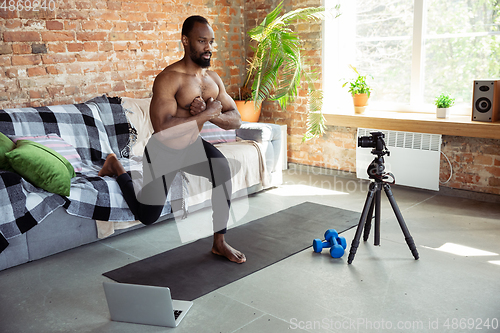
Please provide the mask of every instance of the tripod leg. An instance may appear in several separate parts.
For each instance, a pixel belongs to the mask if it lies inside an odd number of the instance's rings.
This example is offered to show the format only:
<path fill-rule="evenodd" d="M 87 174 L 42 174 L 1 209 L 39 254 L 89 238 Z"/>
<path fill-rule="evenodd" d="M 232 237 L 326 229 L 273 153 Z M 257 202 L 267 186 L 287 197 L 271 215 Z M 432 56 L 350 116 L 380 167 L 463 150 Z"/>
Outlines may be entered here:
<path fill-rule="evenodd" d="M 379 186 L 375 196 L 375 228 L 374 241 L 374 245 L 377 246 L 380 244 L 380 219 L 381 211 L 380 213 L 381 205 L 381 186 Z"/>
<path fill-rule="evenodd" d="M 375 200 L 372 200 L 370 207 L 365 224 L 364 229 L 363 240 L 366 241 L 368 240 L 371 228 L 372 219 L 373 217 L 373 213 L 375 202 Z"/>
<path fill-rule="evenodd" d="M 372 204 L 375 193 L 379 187 L 375 183 L 371 183 L 370 186 L 361 216 L 356 232 L 355 236 L 351 244 L 350 252 L 348 258 L 348 264 L 351 264 L 357 251 L 359 245 L 359 241 L 362 233 L 364 224 L 366 221 L 371 204 Z"/>
<path fill-rule="evenodd" d="M 403 233 L 405 237 L 406 242 L 410 249 L 415 259 L 419 259 L 419 255 L 417 250 L 413 239 L 408 229 L 401 213 L 391 190 L 390 185 L 384 183 L 384 189 L 390 203 L 398 221 Z"/>

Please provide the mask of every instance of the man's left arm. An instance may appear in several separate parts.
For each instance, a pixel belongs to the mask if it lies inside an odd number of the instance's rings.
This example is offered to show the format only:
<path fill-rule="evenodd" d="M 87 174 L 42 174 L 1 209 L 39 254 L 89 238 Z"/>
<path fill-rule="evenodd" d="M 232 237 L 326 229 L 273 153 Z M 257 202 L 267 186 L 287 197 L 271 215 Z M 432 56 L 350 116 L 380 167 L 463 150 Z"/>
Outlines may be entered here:
<path fill-rule="evenodd" d="M 232 129 L 238 129 L 241 125 L 241 117 L 236 105 L 234 101 L 227 93 L 223 83 L 219 76 L 215 72 L 211 72 L 210 75 L 212 77 L 219 87 L 219 94 L 217 98 L 221 103 L 223 108 L 221 114 L 217 117 L 209 121 L 220 127 L 227 130 Z"/>

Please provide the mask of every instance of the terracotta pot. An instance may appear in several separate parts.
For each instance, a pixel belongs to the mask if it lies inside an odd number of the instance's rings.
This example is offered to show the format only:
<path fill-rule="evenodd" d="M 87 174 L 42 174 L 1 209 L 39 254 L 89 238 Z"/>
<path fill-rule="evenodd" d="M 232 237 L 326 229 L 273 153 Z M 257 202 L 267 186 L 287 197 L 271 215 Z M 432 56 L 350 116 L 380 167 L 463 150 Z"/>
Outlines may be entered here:
<path fill-rule="evenodd" d="M 262 105 L 261 104 L 258 110 L 254 110 L 254 105 L 253 101 L 235 101 L 237 107 L 243 121 L 254 122 L 258 122 L 260 116 L 261 110 Z"/>
<path fill-rule="evenodd" d="M 364 94 L 358 94 L 352 95 L 353 99 L 354 106 L 361 107 L 368 105 L 368 96 L 365 92 Z"/>
<path fill-rule="evenodd" d="M 355 112 L 359 114 L 364 113 L 365 110 L 367 105 L 368 105 L 368 96 L 365 92 L 364 94 L 358 94 L 352 95 Z"/>

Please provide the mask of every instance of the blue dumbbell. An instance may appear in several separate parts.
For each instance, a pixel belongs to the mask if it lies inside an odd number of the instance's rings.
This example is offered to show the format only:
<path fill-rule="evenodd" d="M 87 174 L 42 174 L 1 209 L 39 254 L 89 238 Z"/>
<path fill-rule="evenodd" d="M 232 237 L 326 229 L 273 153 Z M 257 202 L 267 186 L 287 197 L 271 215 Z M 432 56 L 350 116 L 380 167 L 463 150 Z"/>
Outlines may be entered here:
<path fill-rule="evenodd" d="M 325 232 L 325 241 L 323 242 L 319 239 L 314 239 L 313 242 L 313 246 L 314 252 L 319 253 L 321 253 L 323 248 L 329 248 L 333 245 L 330 240 L 331 240 L 332 231 L 333 231 L 337 232 L 333 229 L 330 229 Z"/>
<path fill-rule="evenodd" d="M 345 250 L 347 246 L 347 243 L 344 237 L 338 236 L 339 235 L 335 232 L 330 241 L 334 244 L 333 245 L 330 249 L 330 255 L 334 258 L 341 258 L 344 254 Z"/>
<path fill-rule="evenodd" d="M 330 229 L 325 232 L 325 242 L 323 242 L 319 239 L 313 239 L 313 248 L 315 253 L 321 253 L 323 248 L 330 248 L 330 255 L 334 258 L 338 258 L 342 257 L 344 253 L 347 246 L 347 243 L 344 237 L 338 236 L 336 229 Z"/>

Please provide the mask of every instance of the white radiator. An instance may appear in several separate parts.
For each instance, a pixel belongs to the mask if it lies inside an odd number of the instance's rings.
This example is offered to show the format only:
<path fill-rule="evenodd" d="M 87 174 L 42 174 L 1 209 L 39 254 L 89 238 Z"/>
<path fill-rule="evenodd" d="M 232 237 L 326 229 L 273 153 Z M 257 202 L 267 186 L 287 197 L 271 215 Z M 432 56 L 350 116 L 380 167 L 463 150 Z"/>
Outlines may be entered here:
<path fill-rule="evenodd" d="M 384 155 L 385 165 L 385 171 L 390 172 L 395 176 L 396 184 L 432 190 L 439 190 L 439 173 L 441 141 L 442 137 L 438 134 L 432 134 L 382 130 L 358 128 L 358 138 L 361 136 L 371 136 L 370 132 L 382 132 L 385 136 L 384 140 L 386 144 L 387 148 L 390 152 L 390 156 Z M 356 147 L 356 174 L 358 178 L 368 179 L 367 168 L 376 155 L 371 154 L 372 148 L 368 148 Z"/>

